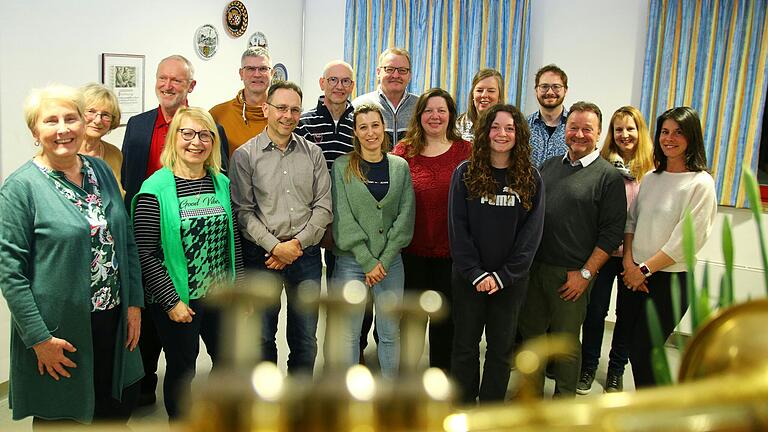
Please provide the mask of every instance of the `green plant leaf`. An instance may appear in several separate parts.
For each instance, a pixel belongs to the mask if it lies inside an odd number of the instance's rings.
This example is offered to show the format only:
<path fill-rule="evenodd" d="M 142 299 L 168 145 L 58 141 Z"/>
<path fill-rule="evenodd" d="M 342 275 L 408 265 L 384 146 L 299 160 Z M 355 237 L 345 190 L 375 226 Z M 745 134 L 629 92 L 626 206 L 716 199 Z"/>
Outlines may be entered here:
<path fill-rule="evenodd" d="M 673 318 L 678 324 L 681 320 L 681 314 L 680 310 L 681 300 L 681 288 L 677 273 L 672 273 L 670 281 L 670 289 Z M 674 332 L 674 344 L 681 353 L 684 349 L 684 345 L 682 335 L 678 332 Z"/>
<path fill-rule="evenodd" d="M 705 262 L 702 285 L 702 289 L 697 298 L 699 319 L 699 325 L 703 324 L 708 319 L 711 314 L 711 307 L 709 302 L 710 298 L 709 283 L 709 264 Z M 694 333 L 698 328 L 698 327 L 692 329 Z"/>
<path fill-rule="evenodd" d="M 727 308 L 733 304 L 733 281 L 734 259 L 734 252 L 732 231 L 730 217 L 724 217 L 722 233 L 722 248 L 725 265 L 725 272 L 721 281 L 719 297 L 719 308 Z"/>
<path fill-rule="evenodd" d="M 686 283 L 687 298 L 691 309 L 692 329 L 696 329 L 700 323 L 700 319 L 698 309 L 698 305 L 695 287 L 695 226 L 689 209 L 687 209 L 684 216 L 683 223 L 683 246 L 687 270 Z"/>
<path fill-rule="evenodd" d="M 768 294 L 768 253 L 762 227 L 762 202 L 760 198 L 759 186 L 754 175 L 748 167 L 744 169 L 743 178 L 746 188 L 747 195 L 757 228 L 758 235 L 763 264 L 764 286 Z"/>
<path fill-rule="evenodd" d="M 646 311 L 652 347 L 650 355 L 652 368 L 655 380 L 658 385 L 667 385 L 672 383 L 671 372 L 664 348 L 664 342 L 661 327 L 657 311 L 653 302 L 649 299 L 646 303 Z"/>

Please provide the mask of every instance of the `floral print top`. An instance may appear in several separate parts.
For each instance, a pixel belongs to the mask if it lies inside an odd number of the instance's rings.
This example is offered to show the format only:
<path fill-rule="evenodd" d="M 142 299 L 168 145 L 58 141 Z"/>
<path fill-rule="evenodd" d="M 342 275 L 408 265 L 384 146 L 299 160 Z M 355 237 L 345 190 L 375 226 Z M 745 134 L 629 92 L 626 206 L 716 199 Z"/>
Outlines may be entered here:
<path fill-rule="evenodd" d="M 35 165 L 47 176 L 56 190 L 76 207 L 90 224 L 91 249 L 93 256 L 90 267 L 91 279 L 91 312 L 109 310 L 120 304 L 118 263 L 114 245 L 114 239 L 109 229 L 108 223 L 103 208 L 103 204 L 99 187 L 95 173 L 87 159 L 81 157 L 82 165 L 83 183 L 82 187 L 74 184 L 68 180 L 63 172 L 51 169 L 34 160 Z"/>

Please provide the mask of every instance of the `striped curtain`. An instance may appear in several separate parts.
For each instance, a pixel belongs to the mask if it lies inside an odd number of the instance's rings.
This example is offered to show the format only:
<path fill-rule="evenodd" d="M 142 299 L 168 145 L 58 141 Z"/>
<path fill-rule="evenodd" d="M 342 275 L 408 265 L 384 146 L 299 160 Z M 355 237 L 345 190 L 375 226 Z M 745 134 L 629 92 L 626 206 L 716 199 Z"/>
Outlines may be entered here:
<path fill-rule="evenodd" d="M 379 54 L 388 47 L 404 47 L 411 53 L 412 73 L 409 91 L 419 94 L 432 87 L 441 87 L 455 96 L 459 112 L 466 111 L 472 78 L 480 67 L 494 68 L 500 71 L 506 82 L 506 101 L 520 107 L 525 98 L 525 87 L 529 45 L 529 24 L 530 0 L 346 0 L 345 60 L 353 66 L 356 76 L 356 94 L 363 94 L 377 89 L 376 68 Z"/>
<path fill-rule="evenodd" d="M 641 111 L 655 128 L 655 117 L 673 106 L 690 105 L 698 111 L 702 119 L 707 156 L 716 185 L 720 205 L 742 207 L 746 205 L 745 192 L 741 179 L 743 167 L 749 167 L 756 173 L 768 74 L 768 17 L 766 13 L 767 0 L 650 0 L 650 5 L 641 102 Z"/>

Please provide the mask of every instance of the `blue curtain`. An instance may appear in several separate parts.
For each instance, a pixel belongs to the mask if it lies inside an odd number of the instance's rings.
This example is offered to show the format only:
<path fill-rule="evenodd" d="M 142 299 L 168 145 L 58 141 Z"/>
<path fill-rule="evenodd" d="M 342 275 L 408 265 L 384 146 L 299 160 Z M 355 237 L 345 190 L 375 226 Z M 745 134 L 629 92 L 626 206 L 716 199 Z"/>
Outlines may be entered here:
<path fill-rule="evenodd" d="M 432 87 L 441 87 L 455 96 L 459 112 L 466 111 L 472 78 L 478 69 L 485 67 L 499 69 L 506 83 L 506 101 L 520 107 L 525 98 L 525 74 L 528 66 L 530 1 L 525 0 L 346 0 L 345 60 L 353 66 L 356 76 L 356 94 L 371 92 L 377 87 L 376 70 L 378 55 L 387 47 L 401 47 L 410 51 L 412 62 L 412 79 L 408 91 L 419 94 Z"/>
<path fill-rule="evenodd" d="M 746 205 L 745 190 L 741 182 L 742 168 L 747 165 L 756 173 L 763 115 L 768 81 L 768 21 L 766 0 L 650 0 L 647 42 L 640 109 L 654 129 L 656 117 L 669 108 L 682 105 L 691 106 L 698 111 L 702 119 L 707 156 L 716 185 L 720 204 L 741 207 Z"/>

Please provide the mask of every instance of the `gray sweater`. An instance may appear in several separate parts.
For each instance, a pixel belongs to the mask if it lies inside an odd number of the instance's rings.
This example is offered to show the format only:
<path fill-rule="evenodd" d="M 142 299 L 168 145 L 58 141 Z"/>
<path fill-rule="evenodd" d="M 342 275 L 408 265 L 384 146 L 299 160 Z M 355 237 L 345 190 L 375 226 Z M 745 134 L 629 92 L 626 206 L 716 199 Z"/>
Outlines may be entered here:
<path fill-rule="evenodd" d="M 626 195 L 622 177 L 611 164 L 602 158 L 598 158 L 586 167 L 573 167 L 567 163 L 563 163 L 563 156 L 554 156 L 543 163 L 541 173 L 546 192 L 545 203 L 544 233 L 535 259 L 548 264 L 573 269 L 581 268 L 590 256 L 594 248 L 598 247 L 609 254 L 622 243 L 626 216 Z"/>
<path fill-rule="evenodd" d="M 385 129 L 390 137 L 392 146 L 398 143 L 404 136 L 414 113 L 419 96 L 406 91 L 395 110 L 394 111 L 379 87 L 375 91 L 359 96 L 352 101 L 353 106 L 356 107 L 366 103 L 370 103 L 378 106 L 381 110 L 384 117 Z"/>

